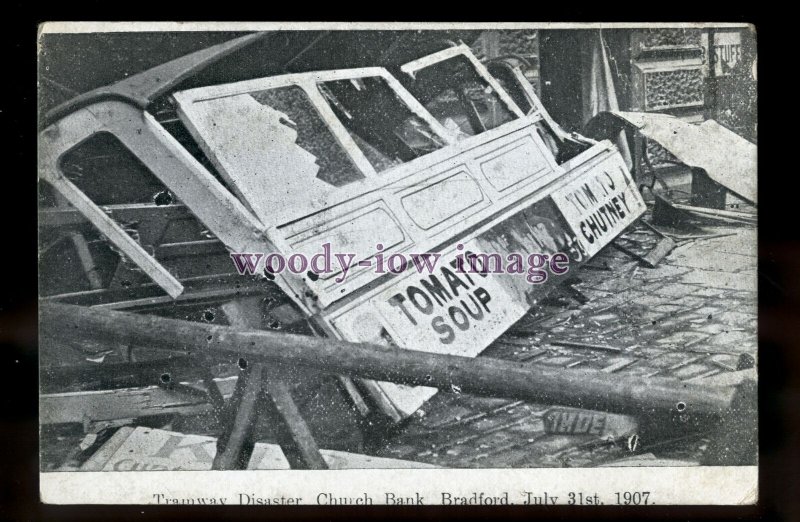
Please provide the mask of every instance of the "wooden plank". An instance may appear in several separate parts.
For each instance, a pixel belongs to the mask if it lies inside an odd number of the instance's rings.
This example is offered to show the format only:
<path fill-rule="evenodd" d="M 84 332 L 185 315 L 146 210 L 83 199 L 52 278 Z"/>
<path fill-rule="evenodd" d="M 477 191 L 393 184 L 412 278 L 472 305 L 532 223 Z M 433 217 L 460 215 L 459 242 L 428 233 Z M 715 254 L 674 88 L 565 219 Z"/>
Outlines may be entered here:
<path fill-rule="evenodd" d="M 400 422 L 404 416 L 390 398 L 388 392 L 383 388 L 387 388 L 386 383 L 381 383 L 368 379 L 358 379 L 359 384 L 367 391 L 372 399 L 377 405 L 379 410 L 395 422 Z M 391 389 L 391 382 L 388 388 Z"/>
<path fill-rule="evenodd" d="M 574 348 L 582 348 L 594 350 L 598 350 L 616 352 L 620 352 L 623 350 L 621 348 L 605 345 L 596 344 L 573 341 L 559 340 L 553 340 L 548 343 L 555 346 L 560 346 Z"/>
<path fill-rule="evenodd" d="M 184 382 L 201 380 L 208 368 L 199 358 L 181 356 L 136 362 L 114 363 L 88 363 L 64 366 L 40 365 L 40 374 L 41 378 L 40 391 L 47 393 L 57 393 L 93 390 L 106 390 L 112 388 L 129 388 L 150 386 L 158 383 L 160 376 L 166 373 L 170 374 L 173 381 Z M 42 338 L 39 347 L 55 353 L 52 358 L 57 359 L 64 345 L 58 340 L 52 340 Z"/>
<path fill-rule="evenodd" d="M 126 389 L 48 394 L 40 395 L 40 410 L 39 419 L 41 424 L 78 423 L 171 414 L 191 415 L 211 412 L 211 404 L 197 396 L 176 390 L 170 390 L 157 386 L 150 386 L 145 388 L 130 388 Z"/>
<path fill-rule="evenodd" d="M 161 214 L 166 220 L 180 219 L 193 216 L 183 204 L 159 205 L 146 203 L 142 204 L 103 205 L 101 208 L 117 220 L 127 222 L 144 220 L 154 213 Z M 77 225 L 88 223 L 87 218 L 76 209 L 72 208 L 40 210 L 38 214 L 38 224 L 42 227 L 55 227 Z"/>
<path fill-rule="evenodd" d="M 712 376 L 703 378 L 702 382 L 708 385 L 717 386 L 737 386 L 746 380 L 758 381 L 757 370 L 754 368 L 744 370 L 740 370 L 732 372 L 723 372 L 712 375 Z"/>
<path fill-rule="evenodd" d="M 78 232 L 73 232 L 69 234 L 70 239 L 73 244 L 86 276 L 92 289 L 98 289 L 102 288 L 102 282 L 96 265 L 89 249 L 88 244 L 84 236 Z"/>
<path fill-rule="evenodd" d="M 749 223 L 757 223 L 757 218 L 755 214 L 746 212 L 714 209 L 703 207 L 692 206 L 675 203 L 671 203 L 675 208 L 715 218 L 727 218 L 735 221 L 739 221 Z"/>
<path fill-rule="evenodd" d="M 370 413 L 370 409 L 361 393 L 352 379 L 341 375 L 337 375 L 337 379 L 345 391 L 352 401 L 354 406 L 362 417 L 367 417 Z M 312 330 L 314 335 L 322 337 L 330 337 L 336 339 L 340 338 L 336 331 L 333 330 L 326 322 L 322 321 L 320 317 L 316 316 L 309 319 L 308 323 Z M 394 407 L 390 411 L 394 411 L 399 414 Z"/>
<path fill-rule="evenodd" d="M 618 371 L 628 367 L 637 362 L 640 359 L 632 358 L 620 358 L 611 364 L 604 367 L 601 371 L 608 373 L 614 373 Z"/>
<path fill-rule="evenodd" d="M 146 284 L 134 289 L 108 289 L 74 292 L 49 296 L 42 299 L 43 302 L 51 301 L 106 308 L 130 310 L 148 308 L 159 305 L 172 305 L 178 303 L 191 305 L 205 301 L 220 301 L 257 294 L 264 296 L 283 294 L 276 286 L 267 282 L 255 282 L 250 279 L 244 279 L 244 283 L 237 288 L 236 284 L 243 280 L 241 276 L 228 274 L 210 274 L 206 276 L 187 278 L 182 281 L 187 289 L 176 299 L 163 295 L 157 285 Z"/>
<path fill-rule="evenodd" d="M 672 239 L 667 237 L 668 238 L 661 238 L 657 245 L 644 256 L 641 261 L 647 268 L 655 268 L 666 255 L 668 255 L 677 245 Z"/>
<path fill-rule="evenodd" d="M 353 405 L 364 418 L 369 414 L 370 410 L 364 399 L 352 380 L 353 379 L 338 375 L 337 379 L 342 386 L 344 390 L 353 402 Z"/>
<path fill-rule="evenodd" d="M 611 242 L 611 246 L 617 250 L 623 253 L 642 264 L 646 263 L 643 256 L 632 250 L 615 242 Z"/>
<path fill-rule="evenodd" d="M 314 438 L 298 409 L 285 382 L 277 378 L 277 374 L 268 374 L 264 386 L 284 422 L 284 426 L 288 432 L 292 445 L 299 455 L 303 466 L 292 466 L 298 469 L 327 469 L 328 467 L 322 456 Z"/>
<path fill-rule="evenodd" d="M 223 244 L 218 240 L 207 240 L 191 241 L 175 243 L 166 243 L 158 245 L 155 252 L 157 257 L 164 259 L 178 257 L 217 254 L 225 254 L 226 250 Z"/>

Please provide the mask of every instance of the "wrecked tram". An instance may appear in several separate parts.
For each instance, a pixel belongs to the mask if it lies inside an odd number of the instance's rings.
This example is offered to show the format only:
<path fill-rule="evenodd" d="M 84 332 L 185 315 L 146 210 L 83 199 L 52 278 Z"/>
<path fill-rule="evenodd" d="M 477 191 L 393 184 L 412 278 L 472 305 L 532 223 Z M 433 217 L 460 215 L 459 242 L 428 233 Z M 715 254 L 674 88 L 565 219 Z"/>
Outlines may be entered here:
<path fill-rule="evenodd" d="M 48 114 L 40 134 L 41 238 L 47 244 L 42 259 L 66 242 L 72 253 L 60 259 L 62 272 L 42 272 L 43 300 L 248 328 L 273 330 L 441 354 L 476 357 L 559 284 L 557 275 L 535 284 L 514 273 L 457 273 L 458 256 L 527 253 L 568 256 L 569 271 L 578 269 L 645 212 L 645 204 L 620 153 L 610 141 L 596 141 L 562 130 L 549 116 L 514 60 L 479 61 L 465 44 L 457 45 L 393 66 L 290 73 L 181 89 L 181 82 L 196 71 L 260 37 L 249 35 L 182 58 L 67 103 Z M 67 363 L 79 363 L 84 388 L 150 383 L 148 375 L 160 375 L 164 385 L 163 354 L 133 341 L 122 346 L 97 346 L 71 352 L 57 342 L 43 344 L 42 365 L 54 378 L 43 382 L 43 422 L 103 422 L 149 414 L 126 402 L 59 411 L 46 400 L 48 390 L 66 382 Z M 338 393 L 362 416 L 379 415 L 396 423 L 409 417 L 437 392 L 436 388 L 341 376 L 323 378 L 299 369 L 280 378 L 314 390 L 295 394 Z M 237 275 L 229 253 L 300 253 L 311 257 L 327 242 L 333 251 L 356 254 L 348 273 L 272 274 L 261 265 L 254 276 Z M 442 260 L 431 273 L 374 271 L 370 259 L 414 252 L 437 252 Z M 172 378 L 223 379 L 210 367 Z M 130 362 L 139 365 L 135 372 L 117 370 Z M 103 376 L 104 366 L 117 371 Z"/>

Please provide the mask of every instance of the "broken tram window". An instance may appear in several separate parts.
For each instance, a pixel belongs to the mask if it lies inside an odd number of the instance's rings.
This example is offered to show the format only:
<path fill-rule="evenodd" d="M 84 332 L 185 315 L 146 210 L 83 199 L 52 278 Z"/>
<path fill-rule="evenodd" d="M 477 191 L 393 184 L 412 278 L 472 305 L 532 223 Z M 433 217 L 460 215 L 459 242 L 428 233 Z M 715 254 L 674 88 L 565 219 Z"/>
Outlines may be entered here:
<path fill-rule="evenodd" d="M 536 108 L 527 97 L 518 79 L 514 77 L 513 69 L 501 63 L 493 63 L 488 69 L 492 75 L 509 95 L 517 106 L 521 108 L 524 113 L 529 115 L 536 112 Z M 553 131 L 542 119 L 534 123 L 537 132 L 544 142 L 559 164 L 563 162 L 558 160 L 562 155 L 559 149 L 557 137 Z"/>
<path fill-rule="evenodd" d="M 114 134 L 101 130 L 63 154 L 59 163 L 59 167 L 64 176 L 77 186 L 90 199 L 99 205 L 142 203 L 152 203 L 156 195 L 167 190 L 163 183 L 158 180 L 136 155 L 131 152 Z"/>
<path fill-rule="evenodd" d="M 459 55 L 433 64 L 416 72 L 414 81 L 410 84 L 409 89 L 434 117 L 446 128 L 461 138 L 478 134 L 490 130 L 515 119 L 515 115 L 501 99 L 493 87 L 481 76 L 467 57 Z"/>
<path fill-rule="evenodd" d="M 514 102 L 525 114 L 529 115 L 545 112 L 540 104 L 534 102 L 530 97 L 535 97 L 532 86 L 519 68 L 502 59 L 487 64 L 487 69 L 493 77 L 510 96 Z M 544 117 L 535 121 L 536 131 L 556 159 L 558 164 L 562 164 L 588 148 L 588 144 L 569 139 L 562 130 L 559 134 L 552 126 L 549 119 Z M 523 86 L 522 82 L 528 84 Z"/>
<path fill-rule="evenodd" d="M 255 93 L 251 96 L 260 103 L 283 113 L 289 119 L 280 121 L 297 132 L 296 144 L 315 156 L 319 170 L 316 177 L 335 186 L 341 186 L 364 178 L 364 176 L 353 163 L 315 108 L 302 88 L 298 86 L 284 86 Z"/>
<path fill-rule="evenodd" d="M 369 77 L 330 81 L 319 84 L 320 90 L 339 119 L 377 172 L 383 171 L 439 149 L 445 146 L 444 140 L 435 134 L 428 124 L 411 110 L 398 96 L 383 77 Z"/>
<path fill-rule="evenodd" d="M 537 111 L 526 95 L 523 88 L 520 84 L 514 73 L 514 69 L 506 63 L 496 61 L 491 63 L 487 64 L 487 69 L 493 77 L 509 95 L 517 106 L 526 114 L 530 114 Z"/>

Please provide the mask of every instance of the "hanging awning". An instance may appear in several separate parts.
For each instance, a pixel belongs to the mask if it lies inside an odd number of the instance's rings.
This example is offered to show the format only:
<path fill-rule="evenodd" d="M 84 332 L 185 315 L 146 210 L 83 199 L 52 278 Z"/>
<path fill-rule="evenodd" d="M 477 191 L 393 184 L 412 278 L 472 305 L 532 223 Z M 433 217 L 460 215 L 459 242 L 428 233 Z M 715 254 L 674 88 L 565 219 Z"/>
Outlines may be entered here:
<path fill-rule="evenodd" d="M 712 120 L 708 120 L 698 125 L 688 123 L 676 117 L 657 113 L 627 112 L 604 112 L 599 114 L 587 124 L 585 134 L 596 139 L 605 139 L 619 131 L 620 126 L 632 127 L 642 135 L 658 143 L 686 165 L 704 170 L 709 177 L 736 195 L 754 204 L 757 204 L 757 146 Z"/>

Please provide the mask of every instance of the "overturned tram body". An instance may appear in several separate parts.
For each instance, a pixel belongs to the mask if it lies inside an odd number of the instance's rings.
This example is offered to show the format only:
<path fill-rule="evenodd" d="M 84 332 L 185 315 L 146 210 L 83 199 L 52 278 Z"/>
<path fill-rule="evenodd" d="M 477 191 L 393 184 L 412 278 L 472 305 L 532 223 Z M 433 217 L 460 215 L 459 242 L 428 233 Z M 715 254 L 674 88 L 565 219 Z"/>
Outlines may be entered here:
<path fill-rule="evenodd" d="M 566 273 L 577 270 L 645 212 L 645 204 L 618 149 L 609 141 L 596 141 L 564 131 L 550 118 L 514 61 L 479 62 L 465 45 L 450 45 L 423 56 L 365 67 L 283 73 L 231 82 L 186 86 L 200 70 L 266 37 L 257 34 L 222 43 L 82 96 L 49 113 L 40 132 L 40 179 L 44 181 L 40 222 L 42 238 L 56 244 L 66 236 L 76 272 L 42 275 L 42 294 L 45 300 L 260 329 L 270 328 L 430 353 L 475 357 L 541 301 Z M 337 388 L 363 414 L 374 410 L 397 423 L 410 416 L 436 393 L 436 388 L 338 376 Z M 271 271 L 264 263 L 269 254 L 316 256 L 325 245 L 333 252 L 350 256 L 348 265 L 319 274 L 310 270 Z M 159 358 L 134 342 L 105 354 L 91 370 L 102 373 L 104 364 L 144 363 L 155 369 Z M 237 274 L 230 255 L 263 254 L 247 276 Z M 422 254 L 437 254 L 437 266 L 421 273 L 411 261 Z M 63 373 L 64 358 L 55 346 L 52 356 L 43 354 L 43 366 Z M 89 422 L 110 420 L 111 414 L 96 409 L 79 413 Z M 496 270 L 495 264 L 513 260 L 523 268 Z M 463 270 L 464 260 L 481 260 L 476 270 Z"/>

